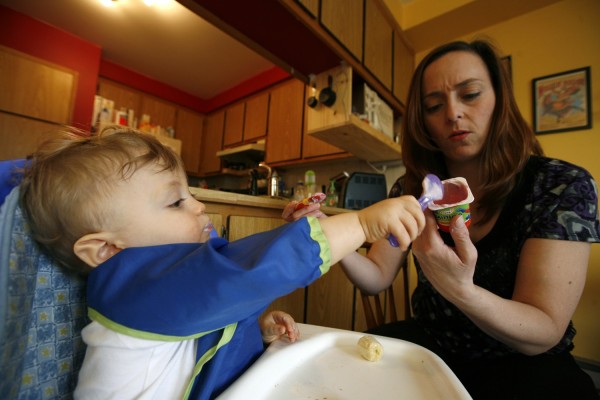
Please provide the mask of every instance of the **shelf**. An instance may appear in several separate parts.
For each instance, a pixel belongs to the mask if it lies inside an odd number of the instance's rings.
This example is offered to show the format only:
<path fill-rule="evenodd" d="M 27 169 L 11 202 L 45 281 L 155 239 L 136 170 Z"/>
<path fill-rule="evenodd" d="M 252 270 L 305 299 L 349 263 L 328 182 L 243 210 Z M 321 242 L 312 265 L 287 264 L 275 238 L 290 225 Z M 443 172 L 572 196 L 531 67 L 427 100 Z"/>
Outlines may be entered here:
<path fill-rule="evenodd" d="M 336 146 L 350 153 L 359 158 L 372 162 L 397 161 L 401 159 L 401 148 L 399 144 L 394 142 L 390 137 L 372 127 L 354 115 L 350 115 L 348 119 L 344 122 L 334 124 L 324 127 L 308 131 L 308 134 L 328 143 Z"/>
<path fill-rule="evenodd" d="M 255 143 L 251 143 L 235 147 L 222 150 L 216 152 L 216 155 L 222 159 L 231 162 L 240 162 L 244 163 L 252 162 L 257 163 L 264 160 L 265 148 L 265 141 L 262 140 Z"/>

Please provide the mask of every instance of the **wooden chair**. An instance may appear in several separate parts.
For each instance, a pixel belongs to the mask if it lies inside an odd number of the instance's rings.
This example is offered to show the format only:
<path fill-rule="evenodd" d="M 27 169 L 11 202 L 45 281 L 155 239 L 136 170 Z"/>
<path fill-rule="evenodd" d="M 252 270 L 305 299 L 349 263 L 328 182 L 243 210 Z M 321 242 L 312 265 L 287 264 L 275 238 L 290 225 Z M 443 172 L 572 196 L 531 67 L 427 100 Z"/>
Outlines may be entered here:
<path fill-rule="evenodd" d="M 386 290 L 374 295 L 370 295 L 366 294 L 361 291 L 361 298 L 368 330 L 389 322 L 399 321 L 396 306 L 393 283 Z M 401 267 L 403 283 L 404 311 L 405 319 L 411 319 L 410 293 L 409 280 L 408 278 L 410 265 L 413 265 L 412 255 L 411 251 L 407 256 L 405 261 Z M 387 310 L 384 306 L 387 300 Z"/>

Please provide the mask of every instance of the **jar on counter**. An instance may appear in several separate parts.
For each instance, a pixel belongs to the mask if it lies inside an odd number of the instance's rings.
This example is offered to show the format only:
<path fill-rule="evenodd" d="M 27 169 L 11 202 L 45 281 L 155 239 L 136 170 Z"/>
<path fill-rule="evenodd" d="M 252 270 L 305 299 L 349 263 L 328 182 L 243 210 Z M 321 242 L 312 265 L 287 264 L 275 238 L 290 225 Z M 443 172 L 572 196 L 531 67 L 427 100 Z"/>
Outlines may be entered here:
<path fill-rule="evenodd" d="M 294 188 L 293 200 L 300 201 L 307 197 L 308 193 L 305 186 L 303 181 L 298 181 L 295 187 Z"/>

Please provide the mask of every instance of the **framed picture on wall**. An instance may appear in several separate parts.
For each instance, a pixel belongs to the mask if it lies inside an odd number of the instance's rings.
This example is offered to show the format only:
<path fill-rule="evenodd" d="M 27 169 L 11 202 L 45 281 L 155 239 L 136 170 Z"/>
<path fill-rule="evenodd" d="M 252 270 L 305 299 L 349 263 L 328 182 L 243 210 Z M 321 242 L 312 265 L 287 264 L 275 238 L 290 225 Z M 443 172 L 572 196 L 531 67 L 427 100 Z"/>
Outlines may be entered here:
<path fill-rule="evenodd" d="M 537 78 L 532 81 L 533 101 L 533 124 L 535 133 L 541 134 L 561 132 L 592 128 L 590 88 L 590 67 L 577 69 Z"/>

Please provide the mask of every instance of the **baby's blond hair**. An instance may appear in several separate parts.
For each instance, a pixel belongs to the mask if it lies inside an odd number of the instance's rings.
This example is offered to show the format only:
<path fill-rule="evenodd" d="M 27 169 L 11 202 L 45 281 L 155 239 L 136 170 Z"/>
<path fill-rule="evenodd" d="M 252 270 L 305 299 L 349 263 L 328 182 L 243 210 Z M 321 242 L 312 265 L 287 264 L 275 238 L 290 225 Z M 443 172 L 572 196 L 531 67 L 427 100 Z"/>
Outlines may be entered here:
<path fill-rule="evenodd" d="M 111 215 L 110 206 L 113 189 L 118 181 L 126 181 L 140 168 L 149 164 L 156 164 L 163 170 L 184 170 L 181 159 L 172 151 L 152 136 L 122 127 L 109 127 L 97 135 L 90 135 L 80 131 L 72 130 L 61 132 L 58 138 L 44 142 L 33 155 L 30 165 L 26 168 L 24 180 L 21 185 L 21 203 L 29 223 L 34 238 L 52 257 L 68 268 L 85 273 L 91 268 L 76 256 L 73 249 L 76 241 L 87 234 L 98 232 L 103 225 L 103 221 Z"/>

